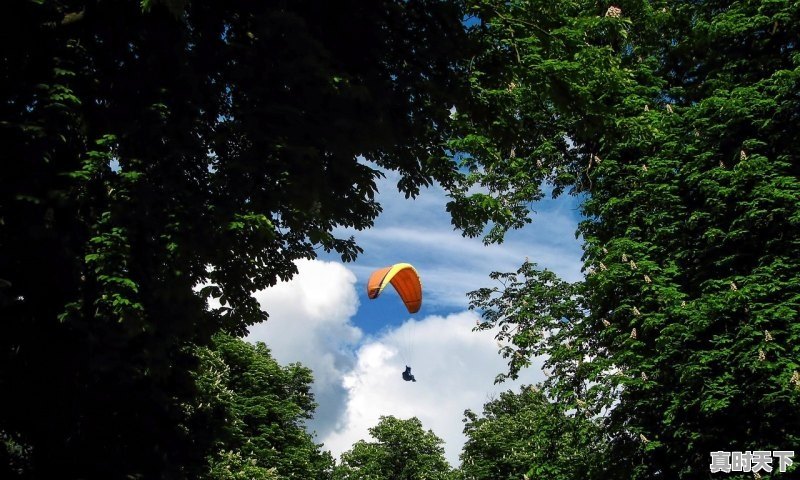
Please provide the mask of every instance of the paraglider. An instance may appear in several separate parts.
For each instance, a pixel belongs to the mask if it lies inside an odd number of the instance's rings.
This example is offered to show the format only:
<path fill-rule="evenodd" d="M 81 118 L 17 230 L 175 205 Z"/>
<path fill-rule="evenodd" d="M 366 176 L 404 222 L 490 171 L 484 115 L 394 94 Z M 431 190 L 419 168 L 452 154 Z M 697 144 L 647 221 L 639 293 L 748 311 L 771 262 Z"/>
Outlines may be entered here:
<path fill-rule="evenodd" d="M 367 288 L 368 298 L 373 299 L 378 297 L 387 285 L 391 283 L 404 303 L 409 313 L 413 314 L 420 310 L 422 301 L 422 286 L 420 278 L 413 266 L 407 263 L 399 263 L 394 265 L 376 270 L 371 275 L 368 282 Z M 416 382 L 415 378 L 411 373 L 411 369 L 407 364 L 405 370 L 402 374 L 402 380 Z"/>
<path fill-rule="evenodd" d="M 404 303 L 409 312 L 413 314 L 420 310 L 422 301 L 422 287 L 420 278 L 413 266 L 407 263 L 399 263 L 388 267 L 382 268 L 373 272 L 370 277 L 367 286 L 368 296 L 371 300 L 377 298 L 388 284 L 391 283 Z"/>

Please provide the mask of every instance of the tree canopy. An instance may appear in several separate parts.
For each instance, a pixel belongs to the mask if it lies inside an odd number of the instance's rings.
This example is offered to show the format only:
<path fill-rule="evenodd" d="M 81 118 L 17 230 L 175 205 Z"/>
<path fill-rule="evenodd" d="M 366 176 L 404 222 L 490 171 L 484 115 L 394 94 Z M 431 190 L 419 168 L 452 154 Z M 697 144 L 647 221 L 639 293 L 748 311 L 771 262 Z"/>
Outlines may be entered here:
<path fill-rule="evenodd" d="M 312 381 L 311 371 L 297 363 L 283 367 L 275 361 L 264 343 L 252 344 L 220 333 L 214 337 L 212 347 L 203 349 L 199 356 L 204 360 L 197 382 L 204 394 L 196 407 L 199 414 L 196 422 L 222 421 L 224 433 L 217 438 L 214 446 L 217 453 L 210 456 L 210 469 L 209 480 L 221 480 L 227 477 L 221 473 L 228 470 L 237 472 L 236 462 L 248 467 L 243 478 L 328 478 L 334 462 L 327 452 L 322 452 L 306 429 L 305 421 L 311 418 L 316 407 L 310 388 Z"/>
<path fill-rule="evenodd" d="M 415 417 L 405 420 L 399 419 L 392 416 L 382 417 L 377 425 L 369 429 L 370 435 L 374 438 L 374 442 L 360 440 L 354 444 L 352 449 L 341 454 L 341 462 L 334 471 L 334 479 L 339 480 L 362 479 L 413 480 L 419 479 L 446 480 L 452 478 L 450 467 L 444 457 L 443 441 L 430 430 L 425 431 L 420 421 Z"/>
<path fill-rule="evenodd" d="M 507 118 L 521 121 L 527 107 L 552 104 L 571 158 L 567 174 L 555 177 L 582 195 L 585 282 L 569 285 L 527 263 L 516 273 L 495 275 L 506 286 L 475 291 L 472 304 L 484 312 L 485 328 L 500 325 L 512 376 L 527 364 L 530 354 L 547 354 L 549 396 L 603 417 L 612 442 L 611 458 L 631 471 L 619 478 L 697 478 L 708 474 L 711 450 L 778 450 L 797 443 L 800 427 L 795 414 L 800 398 L 798 366 L 798 218 L 800 184 L 794 129 L 798 105 L 796 94 L 800 70 L 795 50 L 798 13 L 793 2 L 622 2 L 604 12 L 594 3 L 573 2 L 534 22 L 528 15 L 545 5 L 540 2 L 508 2 L 503 9 L 488 1 L 497 11 L 494 41 L 506 61 L 523 65 L 513 79 Z M 515 195 L 529 191 L 534 160 L 502 173 L 497 181 Z M 583 60 L 592 61 L 579 76 L 567 75 L 555 81 L 541 73 L 551 66 L 576 66 Z M 563 156 L 542 163 L 544 171 L 559 173 Z M 551 44 L 559 47 L 557 62 L 541 58 Z M 536 128 L 516 130 L 519 137 L 535 139 Z M 558 90 L 541 95 L 543 81 Z M 555 16 L 556 25 L 543 25 Z"/>
<path fill-rule="evenodd" d="M 0 466 L 42 478 L 139 477 L 196 478 L 216 436 L 181 406 L 199 394 L 191 373 L 199 367 L 195 346 L 208 345 L 213 334 L 222 331 L 238 336 L 267 316 L 250 294 L 292 276 L 296 259 L 316 256 L 317 249 L 336 251 L 347 261 L 360 252 L 353 239 L 334 237 L 334 227 L 368 228 L 381 210 L 375 199 L 376 166 L 401 172 L 399 188 L 409 196 L 433 181 L 448 183 L 455 170 L 444 149 L 452 107 L 462 95 L 459 61 L 465 53 L 461 5 L 437 1 L 326 2 L 15 0 L 4 6 L 9 26 L 2 31 L 0 79 L 0 140 L 4 146 L 4 172 L 0 179 L 0 316 L 3 320 L 0 351 L 0 431 L 14 461 Z M 207 311 L 207 300 L 214 298 L 222 305 Z"/>
<path fill-rule="evenodd" d="M 467 437 L 461 456 L 461 466 L 458 477 L 465 480 L 489 478 L 501 479 L 546 478 L 557 480 L 602 478 L 604 472 L 614 468 L 606 460 L 607 451 L 600 424 L 583 415 L 570 415 L 562 404 L 549 400 L 537 386 L 522 387 L 519 393 L 509 391 L 501 393 L 499 397 L 486 403 L 481 416 L 468 409 L 465 413 L 465 425 L 464 432 Z"/>
<path fill-rule="evenodd" d="M 576 193 L 581 201 L 584 280 L 570 283 L 526 260 L 516 272 L 492 274 L 503 285 L 475 290 L 470 299 L 485 321 L 477 329 L 495 328 L 510 369 L 497 379 L 515 378 L 534 356 L 544 356 L 548 378 L 537 392 L 509 393 L 486 405 L 482 418 L 468 411 L 463 474 L 586 477 L 566 464 L 591 445 L 614 460 L 615 468 L 592 471 L 604 479 L 691 479 L 707 477 L 711 450 L 788 449 L 800 442 L 800 258 L 800 162 L 796 149 L 800 103 L 800 13 L 795 2 L 779 0 L 686 2 L 625 0 L 609 4 L 577 0 L 415 0 L 254 2 L 241 0 L 13 0 L 3 7 L 8 20 L 0 35 L 0 137 L 3 147 L 0 204 L 0 476 L 18 478 L 321 478 L 448 478 L 440 440 L 414 419 L 384 418 L 371 432 L 376 442 L 358 442 L 336 469 L 303 428 L 314 407 L 308 369 L 274 363 L 265 345 L 250 346 L 237 339 L 268 316 L 251 294 L 296 274 L 295 260 L 326 250 L 352 261 L 361 251 L 354 239 L 335 236 L 337 227 L 369 228 L 380 212 L 375 183 L 382 169 L 400 172 L 398 187 L 408 197 L 437 182 L 448 192 L 453 225 L 467 235 L 501 243 L 508 229 L 524 227 L 544 194 Z M 542 462 L 499 451 L 499 443 L 514 442 L 540 456 L 544 439 L 563 447 L 565 454 Z"/>

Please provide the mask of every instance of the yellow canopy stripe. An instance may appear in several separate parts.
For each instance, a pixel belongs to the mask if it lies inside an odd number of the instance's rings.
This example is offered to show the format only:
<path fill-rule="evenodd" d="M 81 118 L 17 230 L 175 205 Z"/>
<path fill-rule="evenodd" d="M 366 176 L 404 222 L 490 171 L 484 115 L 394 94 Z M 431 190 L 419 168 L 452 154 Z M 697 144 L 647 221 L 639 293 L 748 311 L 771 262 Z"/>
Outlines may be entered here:
<path fill-rule="evenodd" d="M 420 278 L 416 270 L 411 264 L 405 263 L 399 263 L 394 265 L 376 270 L 370 276 L 367 287 L 368 297 L 373 300 L 378 297 L 389 283 L 395 288 L 410 313 L 415 313 L 420 310 L 422 301 L 422 286 Z"/>

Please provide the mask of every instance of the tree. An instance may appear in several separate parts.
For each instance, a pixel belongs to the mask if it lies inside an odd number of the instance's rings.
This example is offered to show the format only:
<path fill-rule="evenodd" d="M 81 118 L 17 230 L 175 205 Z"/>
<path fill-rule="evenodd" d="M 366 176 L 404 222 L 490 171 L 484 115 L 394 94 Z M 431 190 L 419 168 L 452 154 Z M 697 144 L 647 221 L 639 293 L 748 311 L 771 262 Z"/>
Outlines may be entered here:
<path fill-rule="evenodd" d="M 619 443 L 619 452 L 631 451 L 631 444 L 642 444 L 645 467 L 638 467 L 642 478 L 697 478 L 697 472 L 707 471 L 709 452 L 730 444 L 732 450 L 778 450 L 800 439 L 800 424 L 792 414 L 800 404 L 797 376 L 798 331 L 791 318 L 797 318 L 800 263 L 786 252 L 798 251 L 796 215 L 800 188 L 791 131 L 798 102 L 793 92 L 800 72 L 796 57 L 784 53 L 793 42 L 782 29 L 797 27 L 798 17 L 788 2 L 736 2 L 719 5 L 712 3 L 668 8 L 659 21 L 669 26 L 657 44 L 644 44 L 642 53 L 653 58 L 668 54 L 655 72 L 664 80 L 663 96 L 651 112 L 628 112 L 620 118 L 621 126 L 643 125 L 651 134 L 625 137 L 608 146 L 604 164 L 597 171 L 598 192 L 584 207 L 590 219 L 581 228 L 587 242 L 587 263 L 595 266 L 604 261 L 608 269 L 591 276 L 587 282 L 589 303 L 593 306 L 591 320 L 609 354 L 606 361 L 623 369 L 621 402 L 611 417 L 612 424 L 635 434 Z M 613 324 L 602 335 L 598 330 L 604 317 Z M 679 39 L 673 47 L 664 44 Z"/>
<path fill-rule="evenodd" d="M 444 457 L 443 441 L 430 430 L 425 431 L 420 421 L 415 416 L 407 420 L 398 419 L 392 416 L 380 418 L 378 425 L 369 429 L 370 435 L 377 441 L 371 442 L 361 440 L 354 444 L 352 449 L 341 454 L 341 464 L 334 470 L 334 478 L 341 480 L 352 479 L 362 479 L 415 480 L 420 479 L 443 480 L 451 478 L 450 468 Z"/>
<path fill-rule="evenodd" d="M 564 405 L 547 399 L 543 391 L 534 386 L 522 388 L 518 394 L 510 391 L 501 393 L 499 398 L 486 403 L 481 417 L 470 410 L 466 410 L 464 432 L 467 437 L 461 456 L 460 478 L 467 480 L 489 478 L 501 479 L 542 478 L 557 480 L 571 480 L 601 478 L 598 474 L 607 468 L 604 455 L 607 444 L 599 424 L 585 416 L 585 409 L 568 412 Z"/>
<path fill-rule="evenodd" d="M 265 344 L 260 342 L 254 345 L 227 335 L 219 334 L 214 337 L 213 346 L 204 352 L 204 356 L 210 356 L 219 362 L 210 362 L 206 378 L 202 381 L 208 393 L 220 388 L 228 395 L 218 395 L 201 404 L 201 408 L 213 416 L 214 411 L 225 413 L 225 435 L 218 439 L 215 447 L 221 453 L 212 459 L 212 472 L 228 470 L 230 463 L 241 464 L 252 470 L 260 469 L 261 474 L 269 478 L 268 472 L 272 471 L 276 478 L 321 478 L 333 467 L 333 460 L 327 452 L 321 453 L 312 436 L 305 430 L 305 420 L 312 418 L 316 405 L 310 389 L 312 379 L 311 370 L 294 363 L 283 368 L 274 360 Z M 217 473 L 212 473 L 209 478 L 217 480 Z"/>
<path fill-rule="evenodd" d="M 791 2 L 621 2 L 621 11 L 605 13 L 588 3 L 565 15 L 594 16 L 589 24 L 625 26 L 619 43 L 604 38 L 609 60 L 605 78 L 615 79 L 604 95 L 590 96 L 592 83 L 565 81 L 576 96 L 560 106 L 557 118 L 570 118 L 571 107 L 583 100 L 589 122 L 574 122 L 565 133 L 577 154 L 568 166 L 575 175 L 566 184 L 586 194 L 580 233 L 585 240 L 586 281 L 569 286 L 523 265 L 508 287 L 480 291 L 473 306 L 483 309 L 488 323 L 502 325 L 510 358 L 546 352 L 553 375 L 548 383 L 552 396 L 586 403 L 593 412 L 606 414 L 606 428 L 612 438 L 611 458 L 629 471 L 608 478 L 707 478 L 711 450 L 779 450 L 798 441 L 800 429 L 795 413 L 800 399 L 797 315 L 800 271 L 797 216 L 800 185 L 794 139 L 799 71 L 793 34 L 800 20 Z M 520 58 L 550 37 L 534 22 L 525 38 L 516 30 L 496 30 L 502 41 L 522 46 Z M 517 168 L 498 170 L 496 183 L 523 194 L 531 189 L 524 172 L 537 170 L 528 162 Z M 540 3 L 513 2 L 519 8 L 507 23 L 524 25 Z M 532 64 L 514 81 L 524 93 L 540 81 Z M 520 97 L 509 109 L 541 104 L 541 95 Z M 550 306 L 527 308 L 543 291 Z M 559 35 L 580 20 L 562 19 Z M 589 30 L 584 51 L 597 40 Z M 526 362 L 512 360 L 510 374 Z M 560 171 L 557 163 L 543 166 L 546 171 Z"/>
<path fill-rule="evenodd" d="M 351 259 L 360 251 L 352 238 L 335 238 L 334 227 L 368 228 L 381 209 L 374 199 L 377 170 L 356 158 L 361 155 L 381 167 L 401 172 L 400 190 L 411 196 L 433 181 L 449 184 L 456 172 L 443 145 L 450 127 L 449 109 L 460 101 L 459 63 L 463 54 L 460 4 L 439 1 L 321 2 L 16 0 L 3 7 L 10 24 L 0 34 L 0 137 L 4 150 L 0 190 L 0 374 L 0 433 L 3 443 L 2 476 L 52 478 L 198 478 L 218 435 L 217 426 L 197 421 L 185 407 L 200 395 L 194 376 L 199 365 L 196 346 L 208 345 L 214 333 L 244 334 L 248 326 L 267 318 L 251 294 L 293 275 L 295 259 L 313 257 L 321 247 Z M 205 307 L 210 297 L 222 305 L 210 312 Z"/>
<path fill-rule="evenodd" d="M 468 2 L 468 10 L 474 17 L 470 33 L 478 46 L 466 73 L 471 88 L 463 109 L 456 113 L 456 129 L 449 143 L 466 174 L 452 191 L 452 200 L 448 206 L 456 226 L 472 237 L 485 234 L 485 242 L 501 242 L 507 229 L 522 227 L 531 221 L 529 214 L 533 204 L 544 196 L 546 184 L 552 184 L 554 196 L 569 188 L 581 193 L 587 186 L 587 163 L 598 151 L 604 128 L 614 120 L 608 114 L 626 89 L 636 87 L 630 73 L 620 67 L 619 50 L 627 34 L 629 20 L 601 15 L 595 2 L 518 0 L 508 1 L 481 0 Z"/>

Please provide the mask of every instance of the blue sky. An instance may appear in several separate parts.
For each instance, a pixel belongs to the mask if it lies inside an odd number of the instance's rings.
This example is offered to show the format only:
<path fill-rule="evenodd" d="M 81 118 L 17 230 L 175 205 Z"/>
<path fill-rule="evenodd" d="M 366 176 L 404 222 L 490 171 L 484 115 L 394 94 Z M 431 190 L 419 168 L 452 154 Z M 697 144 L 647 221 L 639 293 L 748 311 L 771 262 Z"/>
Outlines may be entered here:
<path fill-rule="evenodd" d="M 374 228 L 364 231 L 338 230 L 338 235 L 354 235 L 364 252 L 356 261 L 345 265 L 357 275 L 359 285 L 365 287 L 369 274 L 376 269 L 399 262 L 407 262 L 413 264 L 422 277 L 425 288 L 422 310 L 415 316 L 422 317 L 433 314 L 447 314 L 463 310 L 468 306 L 467 291 L 490 285 L 489 272 L 516 270 L 526 257 L 542 266 L 553 270 L 569 281 L 580 279 L 580 243 L 574 235 L 580 216 L 578 198 L 566 195 L 556 199 L 548 197 L 537 203 L 533 223 L 523 229 L 510 232 L 503 244 L 485 246 L 479 238 L 464 238 L 451 225 L 449 214 L 445 211 L 446 193 L 438 186 L 428 188 L 416 199 L 406 199 L 395 187 L 398 177 L 392 172 L 388 172 L 387 177 L 379 182 L 379 199 L 385 211 L 376 221 Z M 388 325 L 398 325 L 409 315 L 389 287 L 385 294 L 375 300 L 363 302 L 352 322 L 367 333 L 373 333 Z M 321 259 L 339 261 L 336 255 L 322 254 Z"/>
<path fill-rule="evenodd" d="M 472 332 L 478 316 L 468 309 L 467 291 L 491 285 L 490 271 L 514 271 L 527 258 L 571 281 L 581 278 L 581 247 L 574 234 L 580 219 L 577 199 L 569 196 L 539 201 L 533 222 L 522 230 L 510 232 L 503 244 L 484 246 L 481 239 L 463 238 L 451 225 L 445 206 L 448 197 L 440 187 L 427 188 L 416 200 L 407 199 L 396 190 L 397 175 L 389 171 L 378 183 L 383 212 L 370 230 L 362 231 L 337 230 L 338 236 L 354 236 L 365 252 L 353 263 L 342 263 L 337 255 L 323 254 L 318 260 L 297 262 L 300 273 L 293 279 L 255 295 L 270 314 L 269 322 L 252 327 L 248 340 L 265 341 L 281 364 L 298 361 L 313 369 L 315 380 L 313 391 L 319 406 L 309 428 L 336 457 L 356 441 L 369 438 L 367 429 L 377 423 L 380 415 L 394 415 L 402 418 L 417 417 L 445 441 L 446 457 L 455 467 L 464 440 L 461 422 L 465 408 L 480 411 L 483 404 L 502 391 L 542 380 L 541 358 L 516 381 L 495 386 L 493 380 L 506 366 L 491 332 Z M 413 263 L 423 280 L 423 303 L 420 312 L 410 316 L 391 286 L 376 300 L 367 299 L 365 283 L 372 270 L 400 262 Z M 403 382 L 400 376 L 405 363 L 411 365 L 418 382 Z"/>

